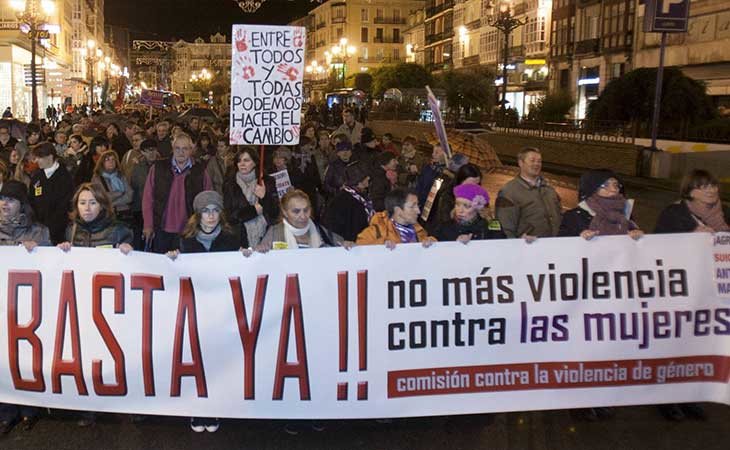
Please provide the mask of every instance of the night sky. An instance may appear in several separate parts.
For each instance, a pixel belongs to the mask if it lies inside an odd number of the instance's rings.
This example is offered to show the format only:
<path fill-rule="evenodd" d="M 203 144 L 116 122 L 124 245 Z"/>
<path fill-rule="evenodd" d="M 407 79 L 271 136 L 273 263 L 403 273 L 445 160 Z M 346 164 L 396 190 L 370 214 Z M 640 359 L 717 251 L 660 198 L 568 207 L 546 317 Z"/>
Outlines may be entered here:
<path fill-rule="evenodd" d="M 171 40 L 184 39 L 190 41 L 199 36 L 207 40 L 210 34 L 220 32 L 230 36 L 231 24 L 285 24 L 294 19 L 304 15 L 319 4 L 308 0 L 267 0 L 255 14 L 244 13 L 234 0 L 105 0 L 105 15 L 107 23 L 131 28 L 132 38 L 140 39 Z"/>

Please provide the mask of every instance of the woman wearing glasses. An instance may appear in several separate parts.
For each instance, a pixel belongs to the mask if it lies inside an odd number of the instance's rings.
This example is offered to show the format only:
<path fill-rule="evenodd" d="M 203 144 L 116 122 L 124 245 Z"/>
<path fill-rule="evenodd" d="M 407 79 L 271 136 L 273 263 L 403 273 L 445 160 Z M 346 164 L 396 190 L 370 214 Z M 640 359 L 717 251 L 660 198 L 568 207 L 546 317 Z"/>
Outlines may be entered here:
<path fill-rule="evenodd" d="M 725 232 L 730 231 L 730 208 L 723 207 L 720 197 L 718 180 L 710 173 L 704 170 L 695 170 L 685 176 L 682 182 L 680 190 L 680 200 L 664 209 L 660 215 L 656 225 L 655 233 L 709 232 Z"/>
<path fill-rule="evenodd" d="M 558 236 L 579 236 L 587 240 L 606 235 L 628 235 L 635 240 L 640 239 L 644 233 L 631 218 L 631 214 L 633 207 L 633 201 L 624 197 L 624 189 L 616 174 L 608 170 L 592 170 L 582 175 L 579 184 L 579 195 L 581 200 L 577 207 L 564 213 Z"/>

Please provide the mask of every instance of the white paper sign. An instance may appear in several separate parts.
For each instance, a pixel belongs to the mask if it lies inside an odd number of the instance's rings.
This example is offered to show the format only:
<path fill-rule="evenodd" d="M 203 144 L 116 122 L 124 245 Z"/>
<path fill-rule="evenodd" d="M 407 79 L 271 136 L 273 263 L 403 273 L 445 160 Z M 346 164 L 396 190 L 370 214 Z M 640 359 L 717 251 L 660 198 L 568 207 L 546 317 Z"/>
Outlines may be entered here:
<path fill-rule="evenodd" d="M 286 169 L 270 174 L 275 179 L 278 197 L 281 199 L 287 191 L 291 189 L 292 187 L 288 171 Z"/>
<path fill-rule="evenodd" d="M 232 33 L 232 47 L 230 141 L 231 145 L 295 145 L 299 143 L 301 109 L 303 98 L 303 83 L 305 40 L 305 27 L 234 25 Z"/>

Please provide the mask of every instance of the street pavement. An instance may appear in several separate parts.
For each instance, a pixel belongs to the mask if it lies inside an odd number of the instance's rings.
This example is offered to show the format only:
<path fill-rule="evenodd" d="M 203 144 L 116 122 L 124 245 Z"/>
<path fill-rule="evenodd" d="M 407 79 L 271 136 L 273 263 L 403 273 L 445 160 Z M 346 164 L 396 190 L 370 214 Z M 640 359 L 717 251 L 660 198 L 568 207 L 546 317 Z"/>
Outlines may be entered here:
<path fill-rule="evenodd" d="M 665 421 L 653 406 L 615 408 L 616 417 L 600 422 L 583 422 L 574 420 L 568 411 L 545 411 L 445 417 L 401 419 L 384 425 L 373 420 L 343 421 L 325 421 L 326 430 L 319 432 L 311 431 L 305 422 L 299 435 L 293 436 L 284 432 L 285 421 L 245 420 L 224 420 L 217 433 L 193 433 L 188 426 L 188 420 L 183 418 L 149 418 L 145 423 L 134 425 L 126 415 L 101 415 L 97 424 L 88 428 L 78 428 L 72 415 L 55 413 L 42 419 L 29 433 L 14 429 L 9 435 L 0 437 L 0 448 L 4 450 L 153 449 L 159 450 L 226 449 L 285 450 L 305 449 L 422 450 L 523 450 L 651 450 L 668 449 L 697 450 L 727 450 L 730 446 L 730 407 L 713 404 L 704 404 L 709 418 L 705 421 L 688 420 L 678 423 Z"/>

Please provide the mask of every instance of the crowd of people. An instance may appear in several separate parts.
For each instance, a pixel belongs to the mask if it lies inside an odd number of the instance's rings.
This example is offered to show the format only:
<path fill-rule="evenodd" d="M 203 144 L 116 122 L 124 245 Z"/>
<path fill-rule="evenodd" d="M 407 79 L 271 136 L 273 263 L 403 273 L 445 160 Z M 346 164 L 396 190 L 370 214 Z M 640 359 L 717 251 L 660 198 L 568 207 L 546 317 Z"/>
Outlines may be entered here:
<path fill-rule="evenodd" d="M 13 138 L 9 125 L 0 124 L 0 245 L 23 245 L 29 252 L 38 246 L 56 246 L 67 253 L 75 247 L 116 248 L 123 252 L 150 251 L 176 258 L 180 253 L 240 251 L 244 256 L 274 250 L 383 245 L 390 249 L 405 243 L 419 243 L 427 248 L 434 242 L 519 238 L 530 242 L 544 237 L 579 236 L 587 240 L 606 235 L 624 235 L 636 240 L 644 235 L 632 216 L 633 201 L 627 198 L 620 176 L 609 170 L 590 170 L 579 179 L 579 206 L 564 213 L 557 191 L 542 177 L 542 156 L 538 148 L 525 148 L 518 154 L 519 174 L 502 187 L 493 203 L 484 187 L 484 174 L 462 154 L 450 154 L 438 144 L 425 149 L 425 144 L 410 135 L 397 142 L 388 133 L 379 137 L 357 119 L 357 112 L 344 108 L 341 125 L 328 127 L 312 113 L 302 129 L 299 146 L 265 148 L 228 145 L 226 123 L 206 123 L 195 117 L 182 122 L 164 118 L 149 120 L 135 112 L 110 122 L 104 115 L 67 114 L 55 121 L 28 125 L 24 136 Z M 678 200 L 663 211 L 654 231 L 658 233 L 730 231 L 730 211 L 720 201 L 718 180 L 707 171 L 695 170 L 684 178 Z M 38 419 L 38 408 L 12 405 L 0 405 L 0 432 L 6 433 L 18 424 L 29 431 Z M 668 417 L 678 421 L 686 415 L 699 414 L 693 405 L 671 405 L 663 410 Z M 193 418 L 190 426 L 197 432 L 218 430 L 218 420 Z M 281 192 L 271 174 L 286 171 L 292 188 Z M 77 423 L 82 427 L 95 423 L 95 413 L 84 413 Z M 587 419 L 601 416 L 601 408 L 584 411 Z"/>

